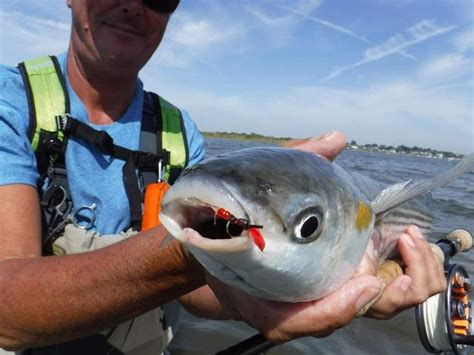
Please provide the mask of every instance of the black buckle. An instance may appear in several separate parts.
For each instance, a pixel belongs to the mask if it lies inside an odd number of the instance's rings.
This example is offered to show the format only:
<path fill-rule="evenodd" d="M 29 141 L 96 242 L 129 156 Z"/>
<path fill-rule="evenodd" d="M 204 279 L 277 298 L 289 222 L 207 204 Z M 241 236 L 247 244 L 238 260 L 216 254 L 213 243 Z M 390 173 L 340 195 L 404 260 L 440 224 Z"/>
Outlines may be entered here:
<path fill-rule="evenodd" d="M 63 142 L 59 139 L 57 135 L 53 134 L 52 135 L 48 134 L 49 135 L 46 135 L 42 142 L 44 146 L 47 153 L 53 155 L 63 153 Z"/>
<path fill-rule="evenodd" d="M 137 151 L 134 152 L 135 157 L 134 158 L 136 167 L 142 170 L 151 171 L 157 172 L 158 166 L 161 160 L 162 165 L 167 165 L 169 158 L 169 152 L 163 150 L 163 154 L 157 155 L 149 152 Z"/>
<path fill-rule="evenodd" d="M 55 116 L 56 122 L 56 123 L 58 130 L 65 132 L 71 128 L 67 125 L 69 124 L 70 126 L 70 116 L 69 114 L 65 114 L 63 115 L 59 115 Z"/>
<path fill-rule="evenodd" d="M 105 154 L 113 156 L 114 154 L 114 143 L 113 139 L 107 132 L 103 131 L 97 131 L 93 138 L 93 143 Z"/>

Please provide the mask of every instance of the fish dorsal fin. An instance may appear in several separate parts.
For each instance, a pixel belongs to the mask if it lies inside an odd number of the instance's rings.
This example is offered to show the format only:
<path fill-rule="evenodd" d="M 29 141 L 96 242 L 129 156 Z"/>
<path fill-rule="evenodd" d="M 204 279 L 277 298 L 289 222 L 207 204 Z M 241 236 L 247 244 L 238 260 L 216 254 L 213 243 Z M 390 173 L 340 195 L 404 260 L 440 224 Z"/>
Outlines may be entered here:
<path fill-rule="evenodd" d="M 411 199 L 425 194 L 437 188 L 447 184 L 470 170 L 474 162 L 474 153 L 464 156 L 460 163 L 450 170 L 437 176 L 427 179 L 413 182 L 412 180 L 392 185 L 383 190 L 371 203 L 373 211 L 378 219 L 386 213 L 403 203 Z"/>

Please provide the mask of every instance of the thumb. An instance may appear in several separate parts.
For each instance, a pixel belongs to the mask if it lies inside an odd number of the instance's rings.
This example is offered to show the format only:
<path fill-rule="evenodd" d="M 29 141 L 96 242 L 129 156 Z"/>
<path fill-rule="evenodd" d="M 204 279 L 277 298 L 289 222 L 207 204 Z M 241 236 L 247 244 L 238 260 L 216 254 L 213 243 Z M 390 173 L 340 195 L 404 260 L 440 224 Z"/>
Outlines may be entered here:
<path fill-rule="evenodd" d="M 317 306 L 329 311 L 326 315 L 329 324 L 333 323 L 338 328 L 350 322 L 355 317 L 364 312 L 378 297 L 381 291 L 381 285 L 379 281 L 375 276 L 368 275 L 354 277 L 345 283 L 331 294 L 318 301 L 320 304 Z"/>
<path fill-rule="evenodd" d="M 346 138 L 343 133 L 338 131 L 334 131 L 323 135 L 309 138 L 301 139 L 296 139 L 287 141 L 282 145 L 285 147 L 297 149 L 307 151 L 324 156 L 330 160 L 334 160 L 342 151 L 346 145 Z"/>

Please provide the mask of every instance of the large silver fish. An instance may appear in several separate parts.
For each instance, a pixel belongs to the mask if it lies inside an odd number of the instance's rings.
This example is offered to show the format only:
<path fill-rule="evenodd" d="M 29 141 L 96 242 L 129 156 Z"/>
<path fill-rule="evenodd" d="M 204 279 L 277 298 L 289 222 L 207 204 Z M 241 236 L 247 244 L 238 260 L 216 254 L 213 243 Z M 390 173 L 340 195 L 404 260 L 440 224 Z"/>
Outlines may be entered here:
<path fill-rule="evenodd" d="M 381 262 L 394 250 L 397 234 L 405 230 L 408 224 L 417 224 L 426 235 L 432 230 L 432 215 L 422 198 L 415 198 L 451 181 L 470 169 L 474 160 L 474 154 L 467 156 L 453 169 L 434 178 L 418 182 L 406 182 L 383 189 L 378 183 L 359 175 L 350 174 L 336 164 L 312 153 L 282 148 L 251 148 L 214 157 L 185 171 L 169 191 L 162 202 L 160 220 L 170 233 L 182 242 L 208 271 L 223 282 L 265 299 L 292 302 L 308 301 L 320 298 L 334 291 L 351 277 L 361 262 L 367 247 Z"/>

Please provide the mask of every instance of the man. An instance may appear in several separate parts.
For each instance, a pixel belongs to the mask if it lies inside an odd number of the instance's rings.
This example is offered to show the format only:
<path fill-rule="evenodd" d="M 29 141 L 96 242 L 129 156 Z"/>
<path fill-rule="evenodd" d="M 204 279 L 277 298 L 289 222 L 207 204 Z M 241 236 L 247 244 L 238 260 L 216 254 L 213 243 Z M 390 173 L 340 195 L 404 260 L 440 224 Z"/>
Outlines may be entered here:
<path fill-rule="evenodd" d="M 28 137 L 28 107 L 24 84 L 17 69 L 3 67 L 0 71 L 1 98 L 0 105 L 0 348 L 15 350 L 31 348 L 28 354 L 115 353 L 126 352 L 129 342 L 131 351 L 151 352 L 141 346 L 155 344 L 163 350 L 167 341 L 154 342 L 147 339 L 137 343 L 128 331 L 140 321 L 129 322 L 123 336 L 117 335 L 117 324 L 151 311 L 170 301 L 180 297 L 183 304 L 195 314 L 218 319 L 231 318 L 246 320 L 273 341 L 282 342 L 299 336 L 325 334 L 350 322 L 362 308 L 380 293 L 381 286 L 375 277 L 368 275 L 355 277 L 334 294 L 320 301 L 289 305 L 259 300 L 223 285 L 205 274 L 199 264 L 175 241 L 169 241 L 165 228 L 157 227 L 104 248 L 70 255 L 41 257 L 40 197 L 37 190 L 38 170 Z M 72 32 L 67 54 L 59 57 L 59 65 L 64 75 L 71 104 L 70 112 L 73 117 L 112 136 L 115 144 L 134 150 L 138 149 L 144 94 L 138 74 L 160 43 L 171 13 L 178 4 L 179 0 L 67 0 L 72 13 Z M 75 209 L 94 206 L 97 218 L 93 228 L 100 234 L 118 234 L 130 226 L 130 212 L 122 175 L 123 161 L 106 156 L 73 136 L 69 140 L 65 156 L 69 188 Z M 411 228 L 398 244 L 407 267 L 407 275 L 401 276 L 387 286 L 371 312 L 377 317 L 387 317 L 395 312 L 425 300 L 428 296 L 444 289 L 445 284 L 440 265 L 417 230 Z M 289 142 L 292 147 L 321 153 L 332 158 L 345 146 L 344 136 L 338 133 L 323 138 Z M 193 164 L 203 158 L 202 138 L 185 112 L 183 118 L 189 151 L 189 163 Z M 219 297 L 218 301 L 206 283 L 210 284 Z"/>

